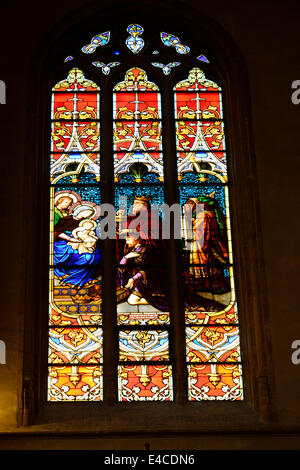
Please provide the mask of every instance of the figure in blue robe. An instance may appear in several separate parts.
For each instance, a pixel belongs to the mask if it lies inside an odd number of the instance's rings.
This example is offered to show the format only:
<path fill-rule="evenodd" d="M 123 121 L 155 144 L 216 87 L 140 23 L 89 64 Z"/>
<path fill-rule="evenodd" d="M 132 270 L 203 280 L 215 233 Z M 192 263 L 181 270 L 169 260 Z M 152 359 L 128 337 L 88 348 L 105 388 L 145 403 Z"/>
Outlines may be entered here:
<path fill-rule="evenodd" d="M 100 273 L 101 252 L 100 247 L 100 241 L 98 240 L 90 251 L 82 252 L 78 249 L 74 249 L 74 245 L 70 244 L 72 240 L 76 242 L 72 237 L 72 231 L 78 227 L 80 222 L 86 217 L 91 215 L 91 210 L 85 210 L 80 213 L 77 219 L 71 216 L 62 217 L 55 226 L 54 239 L 54 273 L 56 277 L 60 279 L 61 284 L 65 284 L 76 287 L 88 286 L 98 282 L 97 277 Z"/>
<path fill-rule="evenodd" d="M 99 268 L 101 260 L 101 255 L 99 243 L 96 243 L 96 246 L 93 252 L 79 253 L 78 249 L 74 249 L 69 245 L 67 240 L 62 239 L 54 242 L 54 266 L 55 264 L 54 274 L 60 279 L 62 283 L 78 287 L 86 285 L 95 282 L 99 273 Z"/>

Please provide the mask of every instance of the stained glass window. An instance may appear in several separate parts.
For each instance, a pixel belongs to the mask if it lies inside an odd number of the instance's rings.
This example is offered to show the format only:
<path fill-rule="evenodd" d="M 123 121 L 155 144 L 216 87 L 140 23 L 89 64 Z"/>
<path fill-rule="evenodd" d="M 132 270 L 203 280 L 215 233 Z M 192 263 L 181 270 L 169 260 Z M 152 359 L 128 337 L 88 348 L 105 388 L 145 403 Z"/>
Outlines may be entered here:
<path fill-rule="evenodd" d="M 175 315 L 172 309 L 172 287 L 169 282 L 170 258 L 179 259 L 179 283 L 183 300 L 180 306 L 185 323 L 186 370 L 187 382 L 186 397 L 188 401 L 219 400 L 243 400 L 243 389 L 239 323 L 234 273 L 229 190 L 227 169 L 231 154 L 227 142 L 223 106 L 223 91 L 220 85 L 211 79 L 210 70 L 212 58 L 194 50 L 185 38 L 161 31 L 152 42 L 151 32 L 137 23 L 124 26 L 124 47 L 117 47 L 111 31 L 90 35 L 80 46 L 81 61 L 72 51 L 67 52 L 63 61 L 68 68 L 65 77 L 53 87 L 51 97 L 50 204 L 50 266 L 49 270 L 48 401 L 104 401 L 103 367 L 112 368 L 103 357 L 103 346 L 111 341 L 102 323 L 102 314 L 111 316 L 118 343 L 116 376 L 118 401 L 122 402 L 143 401 L 176 401 L 175 377 L 174 330 Z M 116 257 L 111 262 L 111 273 L 116 279 L 116 289 L 111 289 L 111 303 L 116 305 L 116 316 L 102 310 L 103 259 L 105 255 L 101 238 L 101 206 L 104 183 L 101 176 L 102 164 L 111 161 L 115 218 Z M 172 251 L 165 229 L 168 221 L 166 201 L 171 191 L 165 168 L 173 168 L 177 175 L 179 218 L 179 254 Z M 109 118 L 100 114 L 102 84 L 111 104 Z M 166 134 L 173 139 L 174 152 L 166 151 Z M 105 127 L 112 116 L 111 134 Z M 174 106 L 166 105 L 172 98 Z M 86 65 L 78 68 L 74 65 L 78 63 Z M 180 80 L 172 79 L 175 72 Z"/>

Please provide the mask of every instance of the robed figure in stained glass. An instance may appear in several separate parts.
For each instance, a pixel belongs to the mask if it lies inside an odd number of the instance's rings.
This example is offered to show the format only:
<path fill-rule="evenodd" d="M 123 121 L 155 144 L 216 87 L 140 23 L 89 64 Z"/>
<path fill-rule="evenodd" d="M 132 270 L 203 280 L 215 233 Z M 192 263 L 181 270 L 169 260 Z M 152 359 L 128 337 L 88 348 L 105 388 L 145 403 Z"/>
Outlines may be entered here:
<path fill-rule="evenodd" d="M 60 218 L 55 226 L 54 243 L 54 260 L 55 268 L 54 273 L 56 277 L 60 279 L 60 284 L 66 284 L 72 287 L 89 287 L 97 282 L 97 276 L 101 259 L 101 253 L 98 238 L 94 230 L 96 225 L 93 217 L 97 216 L 97 209 L 96 205 L 88 201 L 83 201 L 74 205 L 70 210 L 69 215 Z"/>
<path fill-rule="evenodd" d="M 225 219 L 217 203 L 213 197 L 201 195 L 195 198 L 189 198 L 186 203 L 191 207 L 192 213 L 192 226 L 193 238 L 191 242 L 189 254 L 189 274 L 192 278 L 193 283 L 197 290 L 209 291 L 213 293 L 222 293 L 230 290 L 230 286 L 227 279 L 224 276 L 224 268 L 227 264 L 229 255 L 228 250 Z M 195 210 L 202 204 L 201 211 Z"/>
<path fill-rule="evenodd" d="M 164 253 L 166 244 L 163 238 L 163 225 L 161 216 L 151 208 L 150 199 L 144 196 L 134 196 L 134 199 L 131 212 L 128 216 L 122 211 L 119 210 L 117 219 L 118 221 L 117 235 L 118 245 L 118 252 L 122 251 L 122 237 L 118 236 L 126 234 L 130 231 L 135 230 L 140 233 L 140 238 L 144 239 L 146 243 L 152 245 L 161 251 L 161 256 L 165 257 L 166 253 Z"/>
<path fill-rule="evenodd" d="M 131 292 L 127 300 L 130 305 L 151 305 L 161 311 L 169 311 L 169 304 L 166 293 L 167 289 L 165 283 L 165 274 L 162 268 L 159 249 L 151 243 L 146 243 L 146 239 L 141 238 L 141 232 L 129 232 L 127 237 L 124 251 L 124 255 L 120 262 L 119 269 L 120 284 Z"/>
<path fill-rule="evenodd" d="M 119 273 L 119 280 L 122 287 L 128 290 L 128 304 L 135 305 L 149 304 L 162 311 L 167 311 L 169 308 L 166 295 L 167 289 L 165 281 L 165 260 L 167 253 L 165 249 L 165 242 L 162 238 L 162 222 L 160 217 L 151 217 L 152 213 L 149 199 L 143 196 L 134 198 L 131 214 L 125 218 L 125 223 L 119 225 L 119 233 L 126 234 L 126 240 L 118 239 L 118 251 L 120 256 Z"/>

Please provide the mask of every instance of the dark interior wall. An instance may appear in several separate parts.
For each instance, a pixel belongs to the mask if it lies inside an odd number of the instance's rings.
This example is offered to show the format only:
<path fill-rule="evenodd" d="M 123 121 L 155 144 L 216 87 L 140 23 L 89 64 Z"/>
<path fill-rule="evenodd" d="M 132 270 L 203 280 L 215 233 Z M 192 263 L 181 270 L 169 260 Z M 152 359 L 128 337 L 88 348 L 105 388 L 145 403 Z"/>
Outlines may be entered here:
<path fill-rule="evenodd" d="M 299 394 L 299 379 L 300 367 L 291 363 L 291 343 L 300 337 L 300 323 L 298 319 L 298 272 L 299 251 L 298 246 L 299 232 L 298 209 L 299 200 L 298 179 L 300 143 L 299 138 L 299 119 L 300 107 L 291 102 L 291 83 L 300 78 L 298 40 L 300 6 L 298 1 L 251 0 L 241 2 L 237 0 L 202 2 L 187 0 L 182 3 L 186 9 L 192 7 L 212 19 L 228 32 L 243 55 L 248 70 L 251 98 L 251 111 L 254 136 L 253 145 L 256 158 L 257 178 L 261 217 L 261 226 L 267 286 L 266 296 L 268 308 L 274 383 L 272 392 L 277 414 L 276 422 L 270 428 L 282 432 L 293 432 L 293 442 L 296 447 L 300 419 Z M 0 432 L 19 432 L 17 425 L 17 413 L 20 402 L 23 360 L 24 314 L 26 285 L 33 279 L 26 279 L 26 258 L 33 254 L 28 227 L 37 213 L 38 201 L 30 199 L 28 186 L 37 184 L 34 174 L 28 175 L 28 167 L 32 167 L 37 142 L 31 132 L 30 119 L 36 119 L 30 100 L 34 98 L 34 82 L 36 75 L 33 71 L 43 45 L 52 40 L 51 36 L 65 21 L 69 23 L 70 14 L 86 5 L 88 17 L 89 1 L 75 0 L 71 3 L 64 0 L 41 3 L 30 1 L 17 4 L 7 2 L 1 9 L 2 22 L 0 36 L 2 51 L 0 62 L 0 79 L 6 83 L 6 105 L 0 106 L 2 174 L 1 182 L 2 220 L 1 246 L 2 276 L 1 328 L 0 337 L 7 345 L 7 363 L 0 366 Z M 278 437 L 272 441 L 270 436 L 266 445 L 278 447 Z M 235 438 L 226 437 L 226 442 L 234 446 Z M 213 448 L 213 444 L 206 438 L 206 448 Z M 249 441 L 258 442 L 259 438 L 254 436 Z M 160 3 L 175 5 L 177 1 Z M 225 442 L 220 436 L 218 446 Z M 31 210 L 25 212 L 29 204 Z"/>

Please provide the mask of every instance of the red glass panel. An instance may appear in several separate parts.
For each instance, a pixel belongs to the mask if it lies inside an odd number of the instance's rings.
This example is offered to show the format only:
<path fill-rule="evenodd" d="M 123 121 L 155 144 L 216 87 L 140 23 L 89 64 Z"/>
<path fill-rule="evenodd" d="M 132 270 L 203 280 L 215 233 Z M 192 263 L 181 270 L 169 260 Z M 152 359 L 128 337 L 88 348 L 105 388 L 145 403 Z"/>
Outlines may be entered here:
<path fill-rule="evenodd" d="M 137 149 L 138 152 L 143 152 L 147 151 L 152 153 L 160 151 L 162 147 L 161 136 L 161 124 L 157 121 L 119 121 L 114 123 L 114 150 L 118 152 L 130 151 L 134 153 Z"/>
<path fill-rule="evenodd" d="M 184 120 L 176 122 L 176 139 L 177 149 L 179 152 L 190 151 L 194 152 L 201 151 L 209 151 L 213 150 L 222 151 L 225 149 L 224 124 L 220 121 L 182 121 Z"/>
<path fill-rule="evenodd" d="M 172 401 L 173 397 L 172 376 L 171 366 L 153 365 L 135 365 L 131 366 L 119 366 L 119 401 Z"/>
<path fill-rule="evenodd" d="M 53 93 L 52 112 L 52 119 L 59 120 L 59 119 L 68 120 L 76 119 L 83 120 L 87 119 L 91 120 L 99 118 L 99 112 L 98 93 L 69 92 L 67 93 Z"/>
<path fill-rule="evenodd" d="M 215 400 L 229 400 L 234 401 L 243 399 L 242 382 L 242 372 L 240 364 L 200 364 L 188 366 L 189 397 L 189 401 Z"/>
<path fill-rule="evenodd" d="M 78 121 L 64 122 L 59 121 L 52 123 L 51 140 L 51 152 L 57 152 L 68 149 L 69 153 L 84 151 L 95 151 L 99 150 L 100 144 L 100 124 L 94 121 L 90 122 L 82 122 Z"/>
<path fill-rule="evenodd" d="M 102 366 L 49 366 L 48 389 L 48 401 L 98 401 L 102 400 L 102 392 L 103 388 L 102 383 Z"/>
<path fill-rule="evenodd" d="M 221 97 L 221 93 L 195 92 L 177 92 L 175 95 L 175 118 L 184 120 L 189 119 L 193 120 L 200 119 L 223 119 L 223 113 Z"/>
<path fill-rule="evenodd" d="M 159 119 L 160 115 L 160 102 L 158 93 L 143 93 L 138 91 L 134 93 L 115 93 L 114 98 L 114 119 L 127 120 L 152 120 Z"/>

